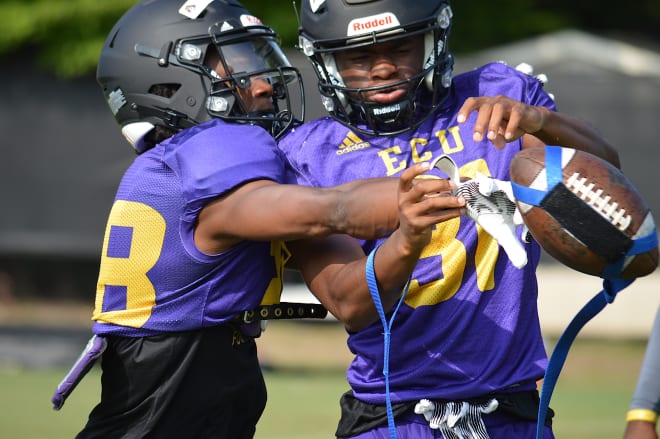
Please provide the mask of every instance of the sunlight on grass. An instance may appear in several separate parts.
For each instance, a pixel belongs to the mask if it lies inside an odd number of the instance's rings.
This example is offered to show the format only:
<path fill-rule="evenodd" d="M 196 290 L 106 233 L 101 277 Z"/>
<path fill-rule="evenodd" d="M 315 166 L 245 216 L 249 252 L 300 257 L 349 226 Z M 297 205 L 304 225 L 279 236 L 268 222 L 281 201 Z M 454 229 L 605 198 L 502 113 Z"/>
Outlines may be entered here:
<path fill-rule="evenodd" d="M 571 351 L 553 395 L 551 406 L 557 413 L 555 424 L 556 437 L 563 439 L 620 439 L 624 426 L 624 416 L 634 387 L 645 346 L 644 342 L 604 341 L 578 340 Z M 257 428 L 256 439 L 324 439 L 333 437 L 339 414 L 338 399 L 347 388 L 344 376 L 344 353 L 338 353 L 339 360 L 319 368 L 317 355 L 309 351 L 304 356 L 294 359 L 289 355 L 285 365 L 277 363 L 275 355 L 270 356 L 271 362 L 265 373 L 269 394 L 268 405 Z M 55 413 L 50 402 L 51 395 L 66 370 L 24 370 L 8 367 L 0 367 L 0 438 L 40 439 L 49 438 L 73 438 L 84 424 L 89 412 L 100 398 L 100 372 L 96 367 L 81 383 L 61 411 Z M 317 349 L 328 351 L 329 343 L 319 343 Z M 335 346 L 340 347 L 344 336 L 338 331 L 339 340 Z M 314 330 L 308 328 L 307 336 L 314 337 Z M 280 346 L 279 351 L 285 351 L 287 346 Z"/>

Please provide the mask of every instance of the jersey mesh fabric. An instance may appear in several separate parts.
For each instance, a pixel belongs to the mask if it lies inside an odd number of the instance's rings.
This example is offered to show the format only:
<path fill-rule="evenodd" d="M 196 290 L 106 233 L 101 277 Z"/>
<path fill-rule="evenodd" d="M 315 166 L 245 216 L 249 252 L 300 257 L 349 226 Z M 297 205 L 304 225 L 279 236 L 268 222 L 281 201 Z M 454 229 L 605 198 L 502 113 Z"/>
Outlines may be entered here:
<path fill-rule="evenodd" d="M 536 271 L 540 250 L 535 241 L 525 245 L 529 263 L 522 269 L 515 268 L 495 241 L 469 218 L 462 217 L 437 225 L 431 242 L 425 249 L 413 274 L 409 292 L 392 326 L 389 372 L 392 402 L 418 400 L 423 398 L 452 400 L 478 397 L 497 391 L 534 389 L 543 375 L 547 360 L 538 320 Z M 455 77 L 452 93 L 435 119 L 431 118 L 412 133 L 380 138 L 360 135 L 326 117 L 307 123 L 280 140 L 279 146 L 292 164 L 291 181 L 318 186 L 336 185 L 359 178 L 396 176 L 413 163 L 432 160 L 443 154 L 449 154 L 458 165 L 462 177 L 473 178 L 477 172 L 502 180 L 509 180 L 509 163 L 521 147 L 519 141 L 509 143 L 503 150 L 498 150 L 487 140 L 476 142 L 471 138 L 477 113 L 471 114 L 466 123 L 458 125 L 455 114 L 467 97 L 482 95 L 505 95 L 526 103 L 554 108 L 554 104 L 538 80 L 500 63 L 493 63 Z M 370 403 L 383 404 L 385 400 L 382 329 L 377 322 L 361 331 L 349 334 L 348 345 L 355 358 L 348 369 L 347 378 L 357 398 Z M 374 242 L 362 242 L 367 254 L 374 246 Z"/>
<path fill-rule="evenodd" d="M 283 182 L 284 163 L 272 137 L 262 128 L 247 125 L 229 124 L 219 120 L 213 120 L 196 127 L 186 130 L 137 157 L 122 179 L 106 228 L 96 302 L 94 331 L 98 334 L 117 334 L 137 337 L 165 332 L 190 330 L 219 324 L 228 320 L 241 311 L 254 308 L 259 304 L 271 281 L 279 276 L 277 259 L 282 256 L 281 243 L 245 241 L 218 255 L 208 255 L 198 251 L 193 242 L 194 226 L 198 213 L 206 203 L 245 182 L 261 179 Z"/>

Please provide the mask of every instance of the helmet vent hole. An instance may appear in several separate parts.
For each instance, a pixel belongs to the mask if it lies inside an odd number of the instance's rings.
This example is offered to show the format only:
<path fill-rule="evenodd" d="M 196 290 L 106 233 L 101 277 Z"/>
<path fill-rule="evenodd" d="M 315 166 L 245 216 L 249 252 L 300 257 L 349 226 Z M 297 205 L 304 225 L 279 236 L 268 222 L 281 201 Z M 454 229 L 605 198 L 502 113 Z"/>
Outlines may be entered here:
<path fill-rule="evenodd" d="M 180 84 L 170 83 L 166 83 L 162 84 L 155 84 L 151 86 L 149 90 L 149 94 L 151 94 L 163 97 L 170 98 L 178 91 L 181 86 Z"/>

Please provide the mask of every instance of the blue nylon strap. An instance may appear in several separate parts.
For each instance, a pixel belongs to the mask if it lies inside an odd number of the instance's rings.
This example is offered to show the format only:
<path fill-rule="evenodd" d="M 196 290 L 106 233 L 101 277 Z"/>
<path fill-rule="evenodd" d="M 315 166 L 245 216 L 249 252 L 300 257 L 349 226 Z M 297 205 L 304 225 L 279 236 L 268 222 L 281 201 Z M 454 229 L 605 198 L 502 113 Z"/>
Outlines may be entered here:
<path fill-rule="evenodd" d="M 366 278 L 369 290 L 377 310 L 384 332 L 384 343 L 383 374 L 385 379 L 386 405 L 389 435 L 390 439 L 397 439 L 398 437 L 394 420 L 390 395 L 389 376 L 389 363 L 390 341 L 391 328 L 396 314 L 398 310 L 403 302 L 409 287 L 410 279 L 409 279 L 397 304 L 391 315 L 389 322 L 387 321 L 381 300 L 374 269 L 374 257 L 377 250 L 382 243 L 379 243 L 370 253 L 367 259 L 366 266 Z"/>
<path fill-rule="evenodd" d="M 656 228 L 654 227 L 650 233 L 644 236 L 634 239 L 631 247 L 627 252 L 626 256 L 637 255 L 652 250 L 658 246 L 658 240 Z M 601 277 L 605 279 L 618 278 L 621 274 L 623 270 L 626 257 L 625 256 L 616 261 L 607 265 L 605 268 Z"/>
<path fill-rule="evenodd" d="M 604 289 L 590 300 L 578 313 L 569 324 L 560 337 L 554 349 L 549 361 L 544 377 L 540 399 L 537 424 L 537 430 L 536 439 L 543 439 L 543 434 L 544 422 L 546 417 L 551 397 L 559 375 L 567 357 L 568 352 L 572 343 L 583 326 L 602 310 L 607 304 L 613 301 L 617 293 L 625 288 L 632 283 L 635 279 L 605 279 L 603 283 Z"/>
<path fill-rule="evenodd" d="M 535 206 L 539 206 L 546 195 L 558 184 L 562 183 L 563 177 L 561 163 L 561 156 L 562 148 L 558 146 L 545 146 L 546 190 L 541 190 L 523 186 L 514 182 L 511 182 L 515 200 Z"/>
<path fill-rule="evenodd" d="M 608 304 L 613 302 L 618 293 L 633 283 L 635 279 L 620 279 L 621 271 L 626 256 L 644 253 L 658 246 L 658 239 L 655 227 L 652 232 L 645 236 L 635 239 L 632 246 L 624 257 L 606 267 L 602 276 L 603 280 L 603 290 L 591 299 L 578 313 L 569 324 L 560 337 L 550 357 L 544 378 L 540 400 L 537 423 L 536 439 L 542 439 L 545 420 L 553 391 L 571 345 L 581 329 Z M 562 181 L 561 154 L 561 147 L 553 146 L 545 146 L 545 164 L 547 176 L 547 190 L 549 191 Z M 538 206 L 547 192 L 532 189 L 512 183 L 514 195 L 521 202 Z"/>
<path fill-rule="evenodd" d="M 629 255 L 635 255 L 647 252 L 658 246 L 658 240 L 657 231 L 655 227 L 648 235 L 644 236 L 634 239 L 633 244 L 631 248 L 627 253 Z"/>
<path fill-rule="evenodd" d="M 532 188 L 520 185 L 512 181 L 511 183 L 514 196 L 515 199 L 521 202 L 535 206 L 540 206 L 543 199 L 546 196 L 547 192 L 543 190 L 534 189 Z"/>
<path fill-rule="evenodd" d="M 603 277 L 603 290 L 588 302 L 573 319 L 560 337 L 549 360 L 543 383 L 537 421 L 537 439 L 542 439 L 544 422 L 548 409 L 553 391 L 571 345 L 581 328 L 603 309 L 607 304 L 612 303 L 619 292 L 629 286 L 636 279 L 620 279 L 621 270 L 626 256 L 644 253 L 658 246 L 658 240 L 655 226 L 650 234 L 634 240 L 633 245 L 626 255 L 613 264 L 608 265 L 605 269 L 606 273 Z"/>
<path fill-rule="evenodd" d="M 558 184 L 562 183 L 563 178 L 561 157 L 562 155 L 562 147 L 556 146 L 545 146 L 545 165 L 546 171 L 547 191 L 549 191 Z"/>
<path fill-rule="evenodd" d="M 606 279 L 615 278 L 622 272 L 624 263 L 626 259 L 622 257 L 616 261 L 605 266 L 601 277 Z"/>

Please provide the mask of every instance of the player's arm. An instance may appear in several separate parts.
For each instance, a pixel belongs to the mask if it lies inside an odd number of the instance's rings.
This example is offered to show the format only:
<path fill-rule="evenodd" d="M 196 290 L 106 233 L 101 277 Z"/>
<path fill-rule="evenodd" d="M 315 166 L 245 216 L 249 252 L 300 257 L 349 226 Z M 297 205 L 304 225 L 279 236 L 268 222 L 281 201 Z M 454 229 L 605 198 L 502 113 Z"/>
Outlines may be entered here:
<path fill-rule="evenodd" d="M 464 205 L 464 200 L 448 195 L 452 187 L 448 180 L 421 180 L 413 182 L 414 176 L 424 169 L 418 166 L 405 171 L 400 180 L 398 202 L 400 226 L 378 249 L 374 258 L 374 268 L 384 310 L 388 310 L 396 303 L 408 278 L 416 265 L 423 247 L 430 241 L 432 225 L 459 216 Z M 324 306 L 351 331 L 358 331 L 379 318 L 366 282 L 365 266 L 367 258 L 362 249 L 354 239 L 344 235 L 335 235 L 324 239 L 316 239 L 291 242 L 288 245 L 293 255 L 293 259 L 310 289 Z"/>
<path fill-rule="evenodd" d="M 398 226 L 397 201 L 398 178 L 380 178 L 359 180 L 331 188 L 317 188 L 293 185 L 284 185 L 265 180 L 250 182 L 213 201 L 203 208 L 199 215 L 195 235 L 195 241 L 199 249 L 208 253 L 218 253 L 243 240 L 291 240 L 320 237 L 338 233 L 366 239 L 378 238 L 388 234 Z M 442 190 L 442 182 L 437 179 L 422 186 L 431 190 Z"/>
<path fill-rule="evenodd" d="M 657 372 L 660 368 L 660 308 L 658 308 L 650 337 L 648 341 L 644 359 L 640 371 L 637 383 L 626 418 L 627 422 L 624 439 L 658 439 L 656 426 L 660 409 L 660 377 Z"/>
<path fill-rule="evenodd" d="M 529 105 L 505 96 L 494 96 L 472 97 L 465 101 L 457 116 L 459 123 L 464 123 L 471 112 L 478 111 L 477 121 L 474 126 L 473 139 L 478 142 L 487 137 L 497 148 L 503 148 L 506 143 L 514 141 L 522 137 L 522 144 L 524 148 L 535 146 L 554 145 L 579 149 L 600 157 L 620 168 L 619 156 L 615 148 L 594 129 L 584 122 L 570 115 L 553 111 L 546 107 Z"/>
<path fill-rule="evenodd" d="M 387 235 L 398 226 L 397 205 L 397 178 L 381 178 L 376 179 L 361 180 L 330 188 L 317 188 L 304 186 L 279 184 L 269 180 L 259 180 L 246 183 L 205 206 L 199 214 L 195 234 L 195 241 L 199 249 L 208 253 L 218 253 L 243 240 L 290 240 L 328 236 L 334 233 L 348 234 L 361 238 L 370 239 Z"/>
<path fill-rule="evenodd" d="M 523 147 L 530 147 L 540 140 L 545 145 L 557 145 L 582 150 L 597 156 L 620 168 L 620 162 L 618 152 L 604 137 L 589 125 L 577 118 L 563 113 L 552 111 L 545 107 L 532 107 L 543 115 L 539 130 L 523 137 Z"/>
<path fill-rule="evenodd" d="M 651 422 L 645 421 L 630 421 L 626 424 L 626 428 L 624 434 L 623 439 L 658 439 L 658 436 L 656 428 L 656 424 Z"/>

